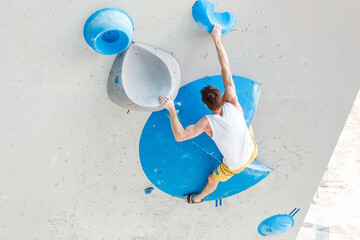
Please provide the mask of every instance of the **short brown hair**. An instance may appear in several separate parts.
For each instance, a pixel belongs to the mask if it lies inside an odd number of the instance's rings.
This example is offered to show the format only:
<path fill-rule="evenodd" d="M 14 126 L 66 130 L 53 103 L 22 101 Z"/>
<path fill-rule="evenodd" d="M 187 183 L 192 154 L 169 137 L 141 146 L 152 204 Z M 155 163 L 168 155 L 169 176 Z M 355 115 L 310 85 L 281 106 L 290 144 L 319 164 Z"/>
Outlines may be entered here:
<path fill-rule="evenodd" d="M 212 86 L 209 85 L 205 87 L 200 91 L 202 96 L 202 100 L 207 106 L 210 110 L 214 111 L 218 109 L 222 106 L 222 96 L 220 91 L 216 88 Z"/>

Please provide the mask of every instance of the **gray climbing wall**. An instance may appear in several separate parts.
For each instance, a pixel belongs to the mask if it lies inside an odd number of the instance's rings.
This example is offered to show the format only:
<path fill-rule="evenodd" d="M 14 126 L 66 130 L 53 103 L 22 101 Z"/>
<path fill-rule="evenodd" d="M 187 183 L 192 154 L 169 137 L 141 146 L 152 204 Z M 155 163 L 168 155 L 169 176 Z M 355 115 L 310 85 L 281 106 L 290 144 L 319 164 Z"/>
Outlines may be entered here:
<path fill-rule="evenodd" d="M 273 173 L 255 187 L 223 201 L 223 206 L 215 208 L 213 202 L 191 206 L 156 189 L 149 195 L 144 195 L 144 188 L 151 186 L 139 164 L 138 147 L 141 131 L 150 113 L 128 111 L 111 102 L 107 95 L 106 84 L 115 56 L 99 55 L 88 46 L 82 36 L 83 25 L 90 14 L 103 7 L 118 7 L 129 13 L 135 24 L 134 40 L 152 45 L 173 53 L 181 67 L 183 85 L 199 78 L 220 73 L 215 50 L 209 37 L 191 18 L 191 7 L 194 1 L 137 0 L 129 1 L 55 1 L 35 0 L 30 2 L 15 0 L 3 0 L 0 10 L 0 30 L 2 34 L 0 45 L 0 103 L 1 109 L 0 140 L 0 239 L 263 239 L 257 232 L 257 226 L 264 219 L 277 213 L 288 213 L 295 207 L 302 209 L 295 217 L 295 225 L 292 230 L 273 239 L 295 239 L 297 234 L 347 117 L 360 85 L 360 63 L 359 2 L 354 0 L 342 2 L 332 0 L 306 1 L 215 1 L 217 11 L 231 10 L 238 20 L 235 29 L 222 38 L 228 53 L 233 74 L 250 78 L 262 84 L 262 93 L 253 124 L 256 139 L 260 150 L 258 161 L 273 168 Z"/>

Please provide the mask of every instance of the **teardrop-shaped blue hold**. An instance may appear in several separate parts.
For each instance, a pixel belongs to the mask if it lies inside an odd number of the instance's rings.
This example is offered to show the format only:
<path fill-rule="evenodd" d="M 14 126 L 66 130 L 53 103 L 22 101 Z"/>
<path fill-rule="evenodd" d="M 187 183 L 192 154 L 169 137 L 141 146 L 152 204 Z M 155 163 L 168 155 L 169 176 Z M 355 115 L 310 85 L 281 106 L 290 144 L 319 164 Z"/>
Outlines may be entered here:
<path fill-rule="evenodd" d="M 264 235 L 262 236 L 274 235 L 286 232 L 287 231 L 292 228 L 294 224 L 294 220 L 291 216 L 283 214 L 279 214 L 268 218 L 263 221 L 259 224 L 258 229 L 259 234 Z"/>

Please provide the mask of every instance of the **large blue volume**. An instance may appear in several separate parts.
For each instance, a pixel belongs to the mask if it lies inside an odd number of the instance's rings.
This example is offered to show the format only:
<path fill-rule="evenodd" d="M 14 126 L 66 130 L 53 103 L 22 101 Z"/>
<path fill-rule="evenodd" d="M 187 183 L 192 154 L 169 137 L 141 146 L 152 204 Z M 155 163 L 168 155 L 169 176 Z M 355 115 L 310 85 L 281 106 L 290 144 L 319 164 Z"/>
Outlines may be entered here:
<path fill-rule="evenodd" d="M 205 0 L 199 0 L 193 5 L 192 10 L 192 15 L 196 23 L 198 23 L 202 29 L 208 32 L 211 32 L 215 23 L 221 25 L 222 29 L 222 34 L 224 34 L 228 32 L 235 26 L 236 22 L 234 15 L 228 12 L 220 13 L 215 11 L 214 8 L 214 4 Z"/>
<path fill-rule="evenodd" d="M 199 193 L 207 183 L 208 175 L 221 163 L 222 155 L 211 138 L 204 133 L 197 137 L 183 142 L 176 142 L 171 128 L 168 110 L 164 110 L 152 113 L 146 123 L 142 132 L 139 147 L 140 159 L 143 170 L 150 181 L 159 189 L 175 197 L 183 198 L 183 195 L 190 193 Z M 216 87 L 223 93 L 224 89 L 221 76 L 213 76 L 200 79 L 190 83 L 180 88 L 178 95 L 174 102 L 180 122 L 185 127 L 196 122 L 205 115 L 213 113 L 202 103 L 200 91 L 204 86 L 209 85 Z M 271 172 L 271 169 L 255 161 L 244 171 L 234 176 L 226 182 L 220 182 L 217 189 L 204 199 L 209 201 L 228 197 L 247 189 L 259 182 Z M 243 109 L 247 125 L 249 126 L 254 115 L 258 101 L 260 92 L 260 85 L 252 80 L 237 76 L 233 76 L 234 81 L 236 88 L 236 93 Z M 255 133 L 256 140 L 256 129 L 254 129 Z"/>
<path fill-rule="evenodd" d="M 119 9 L 115 8 L 106 8 L 98 11 L 91 15 L 87 20 L 84 26 L 83 33 L 86 41 L 93 49 L 99 53 L 107 55 L 112 55 L 117 54 L 121 52 L 127 48 L 130 43 L 132 39 L 134 27 L 132 20 L 129 15 L 125 12 Z"/>

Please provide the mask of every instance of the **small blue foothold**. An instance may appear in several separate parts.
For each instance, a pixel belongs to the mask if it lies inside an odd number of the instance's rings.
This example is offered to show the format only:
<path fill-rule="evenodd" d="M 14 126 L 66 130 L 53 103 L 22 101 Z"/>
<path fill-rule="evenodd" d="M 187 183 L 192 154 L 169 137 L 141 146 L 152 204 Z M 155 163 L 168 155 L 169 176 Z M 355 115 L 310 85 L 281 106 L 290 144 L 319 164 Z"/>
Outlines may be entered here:
<path fill-rule="evenodd" d="M 153 190 L 155 188 L 152 187 L 147 188 L 145 190 L 145 194 L 150 194 Z"/>
<path fill-rule="evenodd" d="M 224 34 L 228 32 L 235 26 L 236 22 L 235 16 L 229 12 L 219 13 L 215 11 L 214 10 L 214 4 L 205 0 L 199 0 L 193 5 L 192 10 L 192 15 L 196 23 L 198 23 L 202 29 L 208 32 L 211 32 L 215 23 L 221 25 L 222 29 L 222 34 Z"/>
<path fill-rule="evenodd" d="M 292 228 L 294 224 L 294 220 L 292 216 L 287 215 L 283 214 L 279 214 L 270 217 L 266 219 L 259 224 L 258 229 L 259 234 L 263 235 L 263 236 L 280 234 L 285 232 Z"/>
<path fill-rule="evenodd" d="M 116 76 L 115 81 L 116 84 L 119 84 L 119 81 L 118 76 Z"/>

